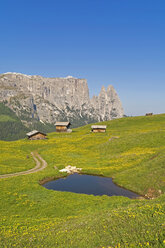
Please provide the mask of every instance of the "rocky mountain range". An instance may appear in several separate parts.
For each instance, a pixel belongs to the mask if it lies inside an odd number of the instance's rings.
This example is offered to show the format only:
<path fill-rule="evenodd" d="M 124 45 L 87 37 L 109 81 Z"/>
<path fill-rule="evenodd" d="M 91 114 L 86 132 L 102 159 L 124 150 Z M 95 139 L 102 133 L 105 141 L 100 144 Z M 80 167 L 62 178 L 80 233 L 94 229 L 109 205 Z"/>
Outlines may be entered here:
<path fill-rule="evenodd" d="M 21 120 L 24 125 L 28 127 L 30 125 L 35 121 L 45 125 L 49 124 L 54 125 L 56 121 L 70 121 L 73 125 L 73 127 L 89 123 L 110 120 L 114 118 L 122 118 L 124 113 L 121 102 L 113 86 L 109 84 L 107 90 L 103 86 L 98 96 L 93 96 L 91 100 L 89 96 L 89 91 L 86 79 L 80 79 L 69 76 L 65 78 L 47 78 L 40 76 L 32 76 L 19 73 L 5 73 L 0 75 L 0 102 L 2 102 L 16 113 L 16 114 Z"/>

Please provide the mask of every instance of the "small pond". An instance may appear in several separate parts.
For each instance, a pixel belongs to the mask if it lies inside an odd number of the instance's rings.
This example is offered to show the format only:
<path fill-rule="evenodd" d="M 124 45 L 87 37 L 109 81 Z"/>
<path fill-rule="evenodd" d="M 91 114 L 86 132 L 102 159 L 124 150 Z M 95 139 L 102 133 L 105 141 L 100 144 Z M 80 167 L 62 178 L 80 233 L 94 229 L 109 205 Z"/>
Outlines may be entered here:
<path fill-rule="evenodd" d="M 42 185 L 46 188 L 58 191 L 64 191 L 78 193 L 89 194 L 98 195 L 119 196 L 123 196 L 131 198 L 137 198 L 140 196 L 139 195 L 135 193 L 118 186 L 117 185 L 113 183 L 112 178 L 98 176 L 79 174 L 75 173 L 68 176 L 64 178 L 57 179 L 52 181 L 50 181 Z"/>

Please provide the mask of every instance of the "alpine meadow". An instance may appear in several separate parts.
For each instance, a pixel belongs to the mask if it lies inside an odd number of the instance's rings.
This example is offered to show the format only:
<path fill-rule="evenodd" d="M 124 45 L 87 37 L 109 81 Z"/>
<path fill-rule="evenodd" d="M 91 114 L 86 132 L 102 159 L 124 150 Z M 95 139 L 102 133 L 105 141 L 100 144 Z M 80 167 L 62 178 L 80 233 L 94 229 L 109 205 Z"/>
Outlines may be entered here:
<path fill-rule="evenodd" d="M 0 27 L 1 31 L 0 46 L 0 248 L 165 248 L 165 0 L 35 0 L 22 1 L 0 0 Z"/>
<path fill-rule="evenodd" d="M 49 133 L 46 140 L 33 140 L 23 139 L 15 141 L 0 141 L 0 227 L 0 247 L 4 248 L 15 247 L 38 248 L 42 247 L 75 248 L 88 248 L 151 247 L 165 247 L 165 241 L 165 158 L 165 114 L 149 116 L 129 117 L 103 122 L 100 124 L 108 126 L 105 133 L 91 133 L 89 125 L 73 129 L 72 133 Z M 44 182 L 66 176 L 68 174 L 58 171 L 69 165 L 82 168 L 82 174 L 100 175 L 112 178 L 116 184 L 139 194 L 139 198 L 135 199 L 119 196 L 98 196 L 57 191 L 45 189 L 42 185 Z M 19 174 L 7 177 L 8 174 L 30 170 L 36 166 L 35 156 L 42 165 L 43 159 L 47 164 L 44 169 L 36 172 L 23 175 Z M 30 155 L 33 151 L 34 156 Z"/>

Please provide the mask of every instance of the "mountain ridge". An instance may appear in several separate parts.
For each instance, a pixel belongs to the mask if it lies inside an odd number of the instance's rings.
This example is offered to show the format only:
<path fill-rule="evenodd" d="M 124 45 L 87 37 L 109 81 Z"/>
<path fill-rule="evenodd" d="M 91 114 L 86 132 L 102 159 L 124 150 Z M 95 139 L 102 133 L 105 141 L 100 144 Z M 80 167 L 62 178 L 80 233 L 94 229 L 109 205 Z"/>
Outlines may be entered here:
<path fill-rule="evenodd" d="M 103 85 L 98 96 L 89 97 L 89 89 L 86 79 L 80 79 L 70 76 L 62 78 L 53 77 L 49 78 L 36 75 L 27 75 L 20 73 L 7 72 L 7 73 L 0 74 L 0 89 L 1 87 L 0 96 L 1 102 L 3 102 L 11 109 L 12 109 L 27 127 L 35 120 L 40 122 L 43 124 L 55 124 L 56 121 L 63 120 L 68 120 L 73 123 L 73 127 L 75 127 L 94 122 L 104 121 L 123 117 L 124 113 L 121 102 L 113 86 L 109 84 L 107 91 Z"/>

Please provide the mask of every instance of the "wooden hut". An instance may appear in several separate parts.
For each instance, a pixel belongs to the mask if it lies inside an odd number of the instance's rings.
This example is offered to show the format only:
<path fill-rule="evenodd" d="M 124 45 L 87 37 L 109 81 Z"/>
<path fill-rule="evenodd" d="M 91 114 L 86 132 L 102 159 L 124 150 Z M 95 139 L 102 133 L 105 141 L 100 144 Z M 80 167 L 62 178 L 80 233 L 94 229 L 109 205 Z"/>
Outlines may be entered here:
<path fill-rule="evenodd" d="M 152 116 L 154 114 L 152 113 L 146 113 L 146 116 Z"/>
<path fill-rule="evenodd" d="M 48 136 L 44 133 L 40 132 L 36 130 L 34 130 L 26 134 L 28 138 L 28 139 L 33 140 L 37 140 L 46 139 L 46 136 Z"/>
<path fill-rule="evenodd" d="M 91 131 L 95 133 L 99 132 L 103 132 L 101 133 L 106 132 L 106 125 L 92 125 L 91 127 Z"/>
<path fill-rule="evenodd" d="M 68 130 L 71 130 L 69 128 L 71 124 L 70 122 L 56 122 L 55 124 L 56 128 L 56 132 L 68 132 Z"/>

